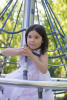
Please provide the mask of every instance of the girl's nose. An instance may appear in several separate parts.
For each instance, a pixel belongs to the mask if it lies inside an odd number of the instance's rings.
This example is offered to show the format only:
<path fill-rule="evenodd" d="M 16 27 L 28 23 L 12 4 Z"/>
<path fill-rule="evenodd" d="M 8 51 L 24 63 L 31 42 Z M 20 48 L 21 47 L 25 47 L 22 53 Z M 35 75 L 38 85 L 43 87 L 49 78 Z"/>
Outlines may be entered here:
<path fill-rule="evenodd" d="M 32 38 L 31 41 L 34 41 L 34 38 Z"/>

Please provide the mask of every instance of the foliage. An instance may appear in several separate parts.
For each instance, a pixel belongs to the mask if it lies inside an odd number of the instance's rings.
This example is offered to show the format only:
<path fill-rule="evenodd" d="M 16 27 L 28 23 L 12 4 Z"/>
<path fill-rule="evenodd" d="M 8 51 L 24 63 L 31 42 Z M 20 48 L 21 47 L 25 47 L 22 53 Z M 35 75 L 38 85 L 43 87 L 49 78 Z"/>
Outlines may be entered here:
<path fill-rule="evenodd" d="M 67 29 L 65 28 L 67 25 L 67 20 L 66 22 L 67 18 L 66 19 L 67 16 L 67 12 L 66 14 L 67 6 L 67 2 L 64 0 L 64 2 L 60 2 L 63 0 L 56 0 L 56 2 L 53 2 L 53 0 L 49 0 L 50 5 L 55 15 L 60 23 L 61 26 L 66 35 L 67 35 L 66 32 L 67 34 Z M 64 66 L 55 67 L 53 66 L 54 67 L 49 66 L 49 70 L 51 74 L 52 77 L 62 77 L 62 71 L 64 73 L 63 77 L 65 77 L 65 70 Z M 44 8 L 40 9 L 41 23 L 42 24 L 44 25 L 46 30 L 47 34 L 53 32 L 53 30 L 51 30 L 49 26 L 50 24 L 49 25 L 48 20 L 46 14 L 47 13 L 42 12 L 43 10 L 42 9 Z M 60 48 L 60 46 L 57 39 L 56 40 L 56 36 L 52 35 L 47 37 L 49 38 L 49 51 L 52 51 L 57 48 Z M 65 64 L 66 62 L 64 57 L 60 57 L 62 58 L 50 59 L 49 58 L 48 63 L 54 65 L 58 65 L 62 64 L 61 61 L 62 63 L 62 59 Z M 63 54 L 61 48 L 59 51 L 57 50 L 53 52 L 48 52 L 48 55 L 51 56 L 58 56 L 60 52 L 61 56 Z M 62 39 L 60 35 L 57 36 L 61 44 L 62 48 L 62 49 L 66 47 L 64 45 Z M 67 51 L 65 50 L 64 50 L 65 52 Z M 56 24 L 58 25 L 57 22 Z M 62 8 L 63 6 L 63 10 Z M 55 28 L 56 30 L 56 27 Z"/>
<path fill-rule="evenodd" d="M 67 28 L 66 30 L 67 24 L 67 12 L 66 14 L 67 10 L 67 0 L 56 0 L 56 1 L 54 4 L 53 0 L 49 0 L 50 5 L 58 19 L 65 33 L 67 33 Z M 3 32 L 1 33 L 0 34 L 0 47 L 10 47 L 8 46 L 15 48 L 20 47 L 21 43 L 21 34 L 23 33 L 13 35 L 13 36 L 9 34 L 7 34 Z M 5 29 L 9 31 L 17 31 L 21 29 L 22 28 L 23 16 L 23 11 L 21 11 L 19 18 L 17 22 L 17 24 L 15 30 L 14 29 L 17 16 L 19 8 L 20 8 L 20 3 L 18 0 L 18 5 L 17 3 L 16 7 L 12 13 L 4 28 Z M 37 4 L 40 5 L 39 7 L 38 5 L 39 12 L 39 14 L 40 24 L 44 25 L 45 28 L 47 33 L 50 33 L 51 32 L 48 22 L 47 16 L 46 16 L 43 8 L 41 2 L 40 2 Z M 52 77 L 61 77 L 62 75 L 62 71 L 64 74 L 64 69 L 63 65 L 61 68 L 61 66 L 57 67 L 53 67 L 49 66 L 49 70 L 51 74 Z M 16 70 L 18 65 L 14 64 L 5 64 L 4 67 L 4 73 L 9 73 L 13 71 L 14 70 Z M 56 49 L 56 44 L 57 42 L 58 48 L 59 46 L 59 45 L 57 41 L 57 39 L 56 39 L 56 43 L 55 43 L 54 38 L 53 36 L 48 36 L 49 40 L 49 51 L 52 50 Z M 55 59 L 50 59 L 49 58 L 48 63 L 53 65 L 57 65 L 61 64 L 61 59 L 57 58 Z M 10 10 L 13 5 L 12 3 L 10 7 L 8 10 L 5 14 L 0 21 L 0 26 L 1 28 L 3 24 L 7 17 Z M 7 62 L 12 62 L 16 63 L 19 62 L 19 57 L 10 57 L 12 58 L 7 57 Z M 54 52 L 48 53 L 49 56 L 57 56 L 59 54 L 57 50 Z M 63 45 L 61 37 L 60 36 L 58 37 L 61 43 L 63 48 L 64 48 L 64 45 Z M 39 22 L 36 20 L 38 20 L 37 15 L 35 15 L 35 23 Z M 4 60 L 4 58 L 2 55 L 0 59 Z M 0 51 L 1 51 L 5 48 L 0 48 L 1 49 Z M 65 60 L 62 56 L 62 58 L 65 63 Z M 62 54 L 61 50 L 60 49 L 60 54 Z M 41 6 L 42 9 L 40 9 L 40 6 Z M 2 10 L 1 8 L 0 11 Z M 12 36 L 12 41 L 11 39 Z M 10 42 L 11 40 L 11 44 Z M 64 76 L 65 78 L 65 75 Z"/>
<path fill-rule="evenodd" d="M 1 53 L 3 49 L 7 47 L 17 48 L 20 47 L 21 37 L 22 33 L 16 34 L 13 35 L 2 32 L 0 34 L 0 45 L 1 49 L 0 47 L 1 51 L 0 49 Z M 24 14 L 20 13 L 17 23 L 16 22 L 18 14 L 18 12 L 20 8 L 20 0 L 19 0 L 14 10 L 10 16 L 7 22 L 4 27 L 4 29 L 11 32 L 14 31 L 19 31 L 22 27 L 22 17 L 20 16 L 24 16 L 22 15 Z M 4 71 L 2 72 L 7 73 L 11 72 L 16 69 L 17 69 L 18 65 L 15 64 L 5 63 L 4 66 Z M 3 25 L 8 15 L 12 8 L 14 3 L 12 3 L 10 7 L 1 19 L 0 22 L 0 28 L 4 26 Z M 19 57 L 11 57 L 10 60 L 8 56 L 6 59 L 6 62 L 8 62 L 17 63 L 19 59 Z M 0 59 L 3 60 L 4 63 L 4 56 L 1 56 Z M 4 9 L 0 9 L 1 11 L 0 12 Z"/>
<path fill-rule="evenodd" d="M 67 26 L 67 13 L 66 12 L 67 12 L 67 0 L 56 0 L 56 2 L 55 3 L 54 2 L 49 4 L 50 4 L 59 22 L 60 22 L 60 24 L 64 32 L 65 32 L 66 35 L 67 35 L 66 33 L 67 33 L 66 25 Z M 62 77 L 62 74 L 64 73 L 63 77 L 65 77 L 65 70 L 63 66 L 62 67 L 60 66 L 58 68 L 51 68 L 50 66 L 49 69 L 50 70 L 52 76 L 55 76 L 55 77 Z M 54 65 L 61 64 L 61 60 L 60 59 L 54 59 L 54 61 L 52 61 L 50 60 L 50 63 L 53 63 Z M 49 44 L 50 45 L 49 48 L 51 50 L 51 49 L 55 49 L 55 44 L 53 43 L 52 39 L 50 40 L 50 42 L 49 42 L 50 44 Z M 64 49 L 64 46 L 61 37 L 59 36 L 59 40 L 60 40 L 61 44 Z M 63 56 L 62 59 L 66 63 L 66 62 Z M 58 53 L 57 51 L 55 54 L 52 55 L 57 55 Z M 62 54 L 61 50 L 60 50 L 60 54 Z M 52 44 L 53 46 L 51 46 Z M 53 70 L 53 73 L 52 70 Z M 59 47 L 59 45 L 58 46 Z M 62 72 L 64 72 L 62 73 Z M 57 41 L 56 41 L 57 42 Z M 53 44 L 54 44 L 54 45 Z M 50 54 L 51 55 L 51 54 Z M 54 74 L 53 74 L 54 73 Z"/>

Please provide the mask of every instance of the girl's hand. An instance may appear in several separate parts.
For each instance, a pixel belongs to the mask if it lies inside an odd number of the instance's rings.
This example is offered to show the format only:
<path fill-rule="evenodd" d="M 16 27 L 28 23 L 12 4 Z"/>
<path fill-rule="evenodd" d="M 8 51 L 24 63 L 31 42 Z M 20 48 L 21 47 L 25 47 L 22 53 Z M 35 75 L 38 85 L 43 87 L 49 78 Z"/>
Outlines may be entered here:
<path fill-rule="evenodd" d="M 31 57 L 33 54 L 29 47 L 25 46 L 24 47 L 23 49 L 22 47 L 22 53 L 23 55 L 31 58 Z"/>

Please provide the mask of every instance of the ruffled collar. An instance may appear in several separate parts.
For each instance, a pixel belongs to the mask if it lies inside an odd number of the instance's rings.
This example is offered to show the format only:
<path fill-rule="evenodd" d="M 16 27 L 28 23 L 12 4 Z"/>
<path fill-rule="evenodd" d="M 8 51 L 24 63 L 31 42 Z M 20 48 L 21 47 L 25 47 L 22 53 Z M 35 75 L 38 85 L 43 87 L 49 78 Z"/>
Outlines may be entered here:
<path fill-rule="evenodd" d="M 32 53 L 37 56 L 40 57 L 40 49 L 35 49 L 37 50 L 33 50 Z"/>

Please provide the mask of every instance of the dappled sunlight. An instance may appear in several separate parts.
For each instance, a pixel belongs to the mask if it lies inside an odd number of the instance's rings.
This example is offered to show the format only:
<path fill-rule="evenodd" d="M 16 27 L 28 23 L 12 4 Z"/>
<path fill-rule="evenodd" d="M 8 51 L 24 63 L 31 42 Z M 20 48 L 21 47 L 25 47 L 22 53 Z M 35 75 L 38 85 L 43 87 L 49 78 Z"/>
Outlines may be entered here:
<path fill-rule="evenodd" d="M 50 73 L 51 76 L 57 78 L 67 78 L 66 73 L 67 75 L 67 48 L 66 46 L 67 42 L 66 38 L 67 34 L 67 2 L 66 4 L 65 0 L 43 0 L 43 2 L 42 2 L 39 0 L 35 0 L 35 12 L 33 8 L 31 11 L 27 13 L 29 18 L 32 18 L 30 19 L 23 19 L 26 18 L 26 14 L 24 17 L 25 12 L 24 11 L 24 2 L 21 1 L 23 0 L 18 0 L 17 5 L 16 3 L 15 7 L 10 15 L 8 14 L 10 13 L 12 8 L 16 1 L 17 0 L 13 0 L 7 10 L 6 9 L 4 15 L 3 12 L 1 17 L 1 12 L 0 15 L 0 48 L 0 58 L 2 61 L 4 67 L 2 72 L 6 74 L 12 72 L 19 68 L 20 68 L 19 61 L 20 60 L 19 56 L 7 56 L 7 57 L 2 55 L 2 50 L 4 50 L 6 48 L 18 48 L 23 46 L 23 42 L 24 42 L 26 46 L 26 42 L 24 41 L 25 37 L 24 37 L 26 30 L 32 22 L 30 21 L 34 20 L 34 24 L 39 24 L 43 25 L 46 31 L 48 38 L 48 62 L 48 69 Z M 4 6 L 6 5 L 8 0 L 0 0 L 0 8 L 1 6 L 0 12 L 3 10 Z M 58 94 L 60 95 L 55 95 L 58 97 L 64 97 L 64 94 Z M 19 32 L 14 34 L 13 34 L 14 32 Z M 27 23 L 27 26 L 24 25 Z M 45 1 L 49 1 L 48 3 Z M 24 29 L 25 27 L 25 30 L 21 30 Z M 32 13 L 31 14 L 31 15 L 28 14 Z M 23 65 L 25 66 L 26 65 L 22 64 Z M 22 6 L 21 4 L 22 2 Z M 30 8 L 29 10 L 30 11 Z M 10 33 L 11 32 L 13 33 Z M 31 65 L 32 67 L 32 64 Z"/>

